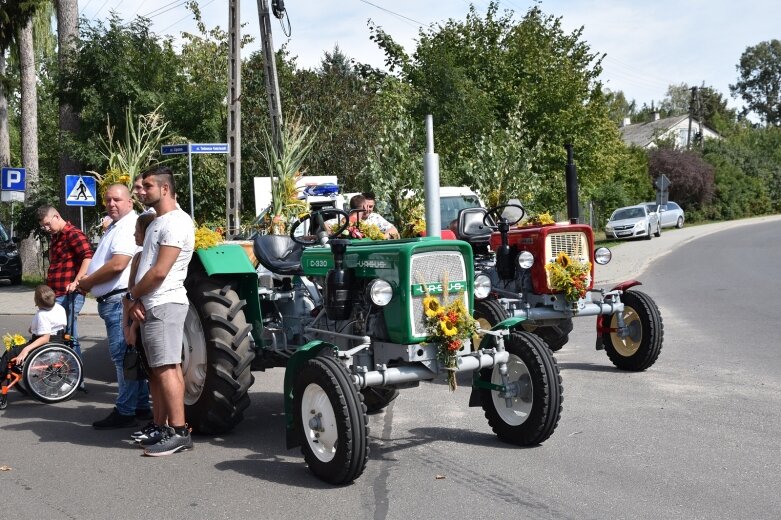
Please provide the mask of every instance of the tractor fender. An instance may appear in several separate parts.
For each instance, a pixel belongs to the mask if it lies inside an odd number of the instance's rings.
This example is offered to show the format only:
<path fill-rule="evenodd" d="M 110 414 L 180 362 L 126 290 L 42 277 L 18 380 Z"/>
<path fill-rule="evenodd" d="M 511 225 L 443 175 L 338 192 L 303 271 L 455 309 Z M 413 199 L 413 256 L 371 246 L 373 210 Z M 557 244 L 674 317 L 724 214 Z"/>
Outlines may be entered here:
<path fill-rule="evenodd" d="M 611 289 L 612 291 L 619 290 L 624 291 L 628 289 L 637 285 L 642 285 L 642 282 L 632 279 L 631 280 L 627 280 L 616 285 Z"/>
<path fill-rule="evenodd" d="M 509 329 L 513 328 L 526 319 L 525 317 L 509 317 L 494 325 L 491 329 L 492 330 Z M 491 335 L 486 334 L 481 341 L 480 348 L 486 347 L 487 349 L 490 345 L 487 341 L 491 342 Z"/>
<path fill-rule="evenodd" d="M 317 356 L 323 349 L 330 348 L 336 351 L 336 347 L 333 345 L 320 340 L 315 340 L 309 342 L 298 348 L 288 361 L 285 372 L 284 381 L 284 402 L 286 421 L 286 440 L 287 450 L 300 445 L 300 436 L 296 434 L 294 425 L 293 398 L 293 388 L 295 381 L 295 376 L 307 361 Z"/>

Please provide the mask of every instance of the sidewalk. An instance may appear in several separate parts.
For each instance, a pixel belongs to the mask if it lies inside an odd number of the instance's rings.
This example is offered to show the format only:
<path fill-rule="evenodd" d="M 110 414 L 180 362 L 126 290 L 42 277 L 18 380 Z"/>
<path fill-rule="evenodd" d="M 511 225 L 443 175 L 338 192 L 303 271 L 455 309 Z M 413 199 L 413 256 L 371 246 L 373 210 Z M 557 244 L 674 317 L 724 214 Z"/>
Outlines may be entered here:
<path fill-rule="evenodd" d="M 612 248 L 613 257 L 610 263 L 605 266 L 596 266 L 597 279 L 595 285 L 601 287 L 640 277 L 653 261 L 669 253 L 682 244 L 719 231 L 762 222 L 781 221 L 781 215 L 773 215 L 739 220 L 701 225 L 679 229 L 663 229 L 661 237 L 648 240 L 622 242 Z M 34 288 L 24 286 L 11 286 L 4 282 L 0 282 L 0 315 L 33 315 L 36 310 L 33 301 Z M 94 298 L 88 296 L 80 315 L 97 315 L 97 303 Z"/>

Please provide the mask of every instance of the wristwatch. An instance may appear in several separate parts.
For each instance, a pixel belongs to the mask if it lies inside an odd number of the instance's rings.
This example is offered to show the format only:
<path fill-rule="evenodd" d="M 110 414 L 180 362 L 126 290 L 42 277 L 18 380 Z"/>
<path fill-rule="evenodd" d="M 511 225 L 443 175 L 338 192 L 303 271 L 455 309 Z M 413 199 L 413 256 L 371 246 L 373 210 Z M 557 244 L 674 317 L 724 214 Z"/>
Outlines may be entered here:
<path fill-rule="evenodd" d="M 125 294 L 125 298 L 130 301 L 133 302 L 137 301 L 136 300 L 132 295 L 130 291 L 129 291 Z"/>

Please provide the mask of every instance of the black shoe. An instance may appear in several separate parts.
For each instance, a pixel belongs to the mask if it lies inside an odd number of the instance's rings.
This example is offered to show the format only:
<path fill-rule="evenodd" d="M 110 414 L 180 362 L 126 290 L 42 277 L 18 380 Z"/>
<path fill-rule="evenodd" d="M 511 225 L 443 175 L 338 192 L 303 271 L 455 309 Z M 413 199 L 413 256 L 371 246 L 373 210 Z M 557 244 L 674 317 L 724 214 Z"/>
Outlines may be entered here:
<path fill-rule="evenodd" d="M 84 381 L 82 381 L 79 385 L 78 390 L 86 394 L 88 393 L 88 390 Z"/>
<path fill-rule="evenodd" d="M 143 421 L 150 421 L 153 419 L 153 415 L 152 410 L 147 408 L 148 409 L 136 409 L 135 414 L 136 419 Z"/>
<path fill-rule="evenodd" d="M 123 415 L 119 413 L 116 406 L 109 415 L 105 419 L 93 422 L 93 428 L 100 430 L 115 429 L 135 426 L 137 424 L 135 415 Z"/>
<path fill-rule="evenodd" d="M 193 445 L 189 429 L 185 428 L 184 433 L 177 433 L 175 429 L 170 427 L 164 427 L 160 441 L 155 444 L 148 447 L 144 450 L 144 455 L 149 456 L 164 456 L 192 449 Z"/>

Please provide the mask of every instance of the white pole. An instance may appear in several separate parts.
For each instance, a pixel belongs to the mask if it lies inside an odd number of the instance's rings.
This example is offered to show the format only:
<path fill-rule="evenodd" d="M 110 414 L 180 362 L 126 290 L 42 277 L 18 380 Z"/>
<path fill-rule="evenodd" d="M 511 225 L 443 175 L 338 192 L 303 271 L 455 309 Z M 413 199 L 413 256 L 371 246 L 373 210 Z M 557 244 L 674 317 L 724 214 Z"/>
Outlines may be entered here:
<path fill-rule="evenodd" d="M 194 221 L 194 206 L 193 183 L 192 158 L 192 144 L 188 143 L 187 147 L 188 151 L 189 178 L 190 194 L 190 216 Z"/>
<path fill-rule="evenodd" d="M 83 206 L 80 206 L 79 208 L 80 212 L 80 216 L 81 228 L 82 234 L 84 231 L 84 223 L 83 210 Z"/>
<path fill-rule="evenodd" d="M 424 183 L 425 203 L 426 235 L 430 237 L 441 237 L 441 228 L 440 201 L 439 186 L 440 182 L 439 169 L 439 161 L 438 154 L 434 152 L 433 123 L 433 115 L 427 115 L 425 121 L 427 147 L 424 156 Z"/>
<path fill-rule="evenodd" d="M 11 200 L 11 220 L 10 233 L 10 237 L 13 238 L 14 236 L 14 202 L 15 201 Z"/>

